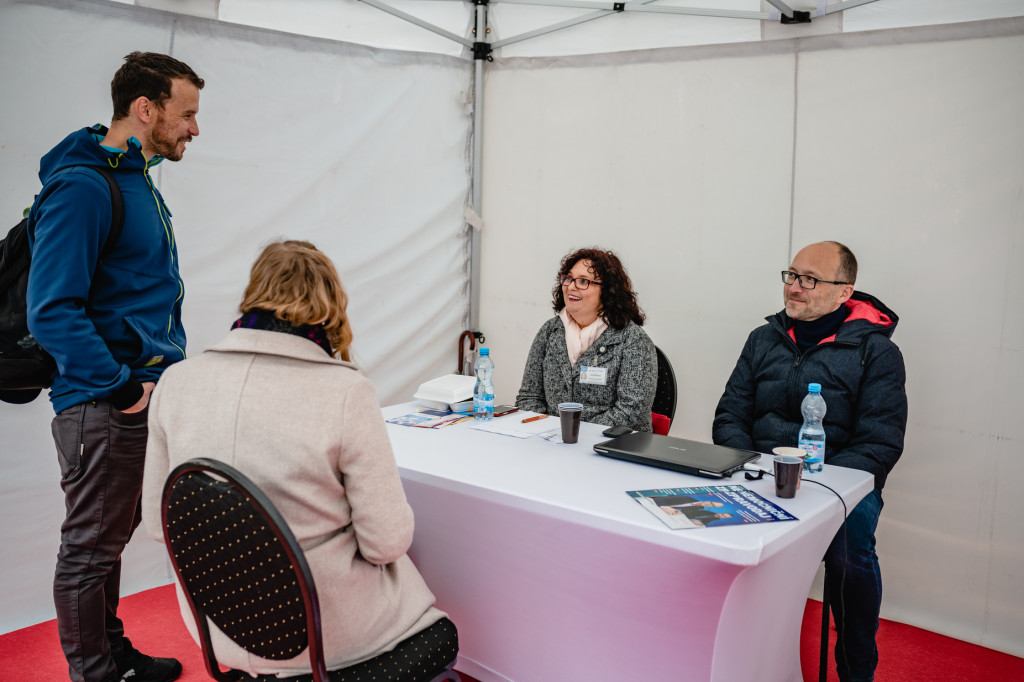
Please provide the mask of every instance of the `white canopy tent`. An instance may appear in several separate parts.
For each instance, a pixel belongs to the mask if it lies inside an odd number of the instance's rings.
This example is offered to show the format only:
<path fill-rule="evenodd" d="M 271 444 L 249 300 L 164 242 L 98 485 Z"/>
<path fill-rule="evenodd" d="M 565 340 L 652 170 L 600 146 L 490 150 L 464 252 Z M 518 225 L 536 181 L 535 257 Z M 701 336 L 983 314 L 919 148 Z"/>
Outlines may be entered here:
<path fill-rule="evenodd" d="M 529 342 L 550 311 L 551 278 L 560 256 L 575 246 L 598 244 L 619 252 L 633 276 L 653 339 L 673 359 L 681 390 L 673 433 L 708 441 L 712 412 L 747 332 L 779 307 L 776 273 L 804 243 L 831 238 L 848 243 L 862 260 L 859 288 L 879 296 L 902 317 L 895 339 L 907 357 L 911 413 L 906 452 L 886 488 L 879 543 L 886 593 L 882 615 L 1023 656 L 1024 600 L 1020 595 L 1024 474 L 1012 465 L 1024 454 L 1021 335 L 1024 159 L 1024 5 L 1012 0 L 881 0 L 861 5 L 790 1 L 785 6 L 810 13 L 810 24 L 781 25 L 778 7 L 753 0 L 665 0 L 615 12 L 585 2 L 574 8 L 504 2 L 486 7 L 493 62 L 472 59 L 479 7 L 446 0 L 407 0 L 388 4 L 462 39 L 455 41 L 355 0 L 0 1 L 0 78 L 6 103 L 0 142 L 0 209 L 14 220 L 39 186 L 33 174 L 41 154 L 74 128 L 110 118 L 105 88 L 122 55 L 139 48 L 168 52 L 190 63 L 207 81 L 199 119 L 202 131 L 180 164 L 162 164 L 157 180 L 174 214 L 187 288 L 186 321 L 193 355 L 220 338 L 230 321 L 253 255 L 272 236 L 309 238 L 335 259 L 351 296 L 356 355 L 385 403 L 407 399 L 420 381 L 455 369 L 457 335 L 477 318 L 496 359 L 499 402 L 513 401 Z M 0 510 L 17 521 L 0 529 L 2 632 L 51 617 L 49 584 L 61 517 L 57 466 L 47 428 L 50 407 L 42 399 L 27 407 L 1 407 Z M 168 581 L 161 548 L 139 536 L 124 559 L 126 593 Z M 637 11 L 651 4 L 746 14 L 735 18 Z M 473 267 L 465 208 L 482 215 L 478 267 Z M 503 41 L 596 12 L 602 17 L 519 41 Z M 479 310 L 471 305 L 470 270 L 479 278 Z"/>

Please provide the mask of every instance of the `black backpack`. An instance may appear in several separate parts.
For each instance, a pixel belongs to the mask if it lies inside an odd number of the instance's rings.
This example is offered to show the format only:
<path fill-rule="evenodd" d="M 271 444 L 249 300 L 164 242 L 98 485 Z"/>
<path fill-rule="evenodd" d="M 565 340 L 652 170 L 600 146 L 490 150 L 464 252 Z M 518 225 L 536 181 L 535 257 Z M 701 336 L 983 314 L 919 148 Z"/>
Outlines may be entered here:
<path fill-rule="evenodd" d="M 29 218 L 26 216 L 10 230 L 6 238 L 0 241 L 0 401 L 21 404 L 34 400 L 43 389 L 51 385 L 56 364 L 52 357 L 42 348 L 28 330 L 26 296 L 31 258 L 28 229 Z M 121 234 L 124 220 L 124 206 L 121 191 L 110 169 L 103 166 L 88 166 L 104 176 L 109 186 L 112 204 L 112 218 L 110 232 L 100 255 L 101 262 L 109 253 Z M 37 205 L 46 197 L 45 192 L 35 200 Z"/>

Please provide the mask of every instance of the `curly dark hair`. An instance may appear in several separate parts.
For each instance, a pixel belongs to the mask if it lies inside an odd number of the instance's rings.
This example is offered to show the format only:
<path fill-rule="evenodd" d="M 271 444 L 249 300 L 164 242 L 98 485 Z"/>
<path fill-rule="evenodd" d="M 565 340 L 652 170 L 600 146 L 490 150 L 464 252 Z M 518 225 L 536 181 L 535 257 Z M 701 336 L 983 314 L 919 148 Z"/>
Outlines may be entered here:
<path fill-rule="evenodd" d="M 590 261 L 596 279 L 602 283 L 600 300 L 602 308 L 600 314 L 612 328 L 622 329 L 631 321 L 642 327 L 646 317 L 636 301 L 636 294 L 632 289 L 631 281 L 618 257 L 610 251 L 597 248 L 582 248 L 567 255 L 562 259 L 553 291 L 553 308 L 556 313 L 566 306 L 560 281 L 563 276 L 567 275 L 575 264 L 582 260 Z"/>

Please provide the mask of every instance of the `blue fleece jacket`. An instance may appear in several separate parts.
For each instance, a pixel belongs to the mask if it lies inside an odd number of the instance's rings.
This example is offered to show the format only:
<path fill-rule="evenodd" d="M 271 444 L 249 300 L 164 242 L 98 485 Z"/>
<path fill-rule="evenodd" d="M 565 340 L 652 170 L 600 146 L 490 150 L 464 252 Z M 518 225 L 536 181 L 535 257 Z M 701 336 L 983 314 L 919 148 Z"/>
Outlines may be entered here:
<path fill-rule="evenodd" d="M 145 160 L 137 140 L 131 139 L 126 153 L 99 145 L 107 130 L 99 125 L 72 133 L 42 158 L 39 175 L 44 187 L 31 211 L 29 231 L 32 257 L 27 294 L 29 329 L 42 346 L 55 358 L 58 370 L 49 394 L 55 413 L 84 401 L 108 400 L 121 410 L 131 406 L 141 395 L 140 381 L 156 381 L 166 367 L 184 358 L 186 336 L 180 320 L 184 289 L 179 273 L 171 216 L 148 172 L 162 157 Z M 109 165 L 123 194 L 125 214 L 123 231 L 112 250 L 102 264 L 98 260 L 111 227 L 111 195 L 106 180 L 87 165 Z"/>

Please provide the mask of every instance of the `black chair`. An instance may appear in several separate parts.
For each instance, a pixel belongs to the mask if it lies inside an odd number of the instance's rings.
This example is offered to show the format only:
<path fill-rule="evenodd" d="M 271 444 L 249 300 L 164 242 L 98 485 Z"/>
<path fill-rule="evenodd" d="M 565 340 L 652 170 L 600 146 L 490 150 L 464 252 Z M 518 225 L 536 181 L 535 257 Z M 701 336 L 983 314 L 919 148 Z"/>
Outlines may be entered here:
<path fill-rule="evenodd" d="M 342 670 L 327 671 L 324 660 L 320 614 L 315 586 L 302 550 L 280 513 L 260 489 L 241 473 L 223 462 L 202 458 L 183 463 L 170 473 L 163 492 L 162 520 L 170 558 L 198 626 L 207 672 L 220 682 L 255 679 L 242 671 L 221 671 L 211 644 L 209 621 L 214 623 L 223 633 L 251 654 L 272 660 L 290 660 L 308 649 L 313 673 L 287 678 L 268 676 L 256 679 L 302 682 L 355 682 L 363 680 L 406 682 L 461 679 L 452 669 L 459 648 L 455 626 L 446 618 L 396 646 L 394 650 Z"/>
<path fill-rule="evenodd" d="M 667 416 L 670 425 L 675 415 L 677 399 L 677 386 L 674 372 L 671 364 L 667 357 L 660 348 L 656 347 L 658 370 L 657 387 L 651 412 Z"/>

